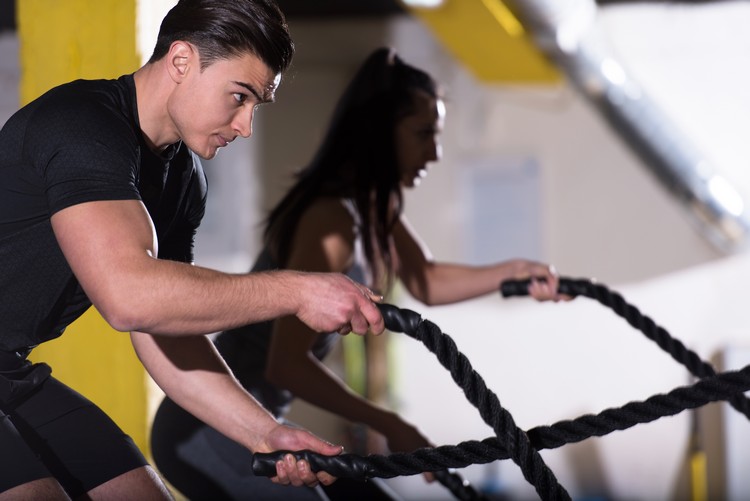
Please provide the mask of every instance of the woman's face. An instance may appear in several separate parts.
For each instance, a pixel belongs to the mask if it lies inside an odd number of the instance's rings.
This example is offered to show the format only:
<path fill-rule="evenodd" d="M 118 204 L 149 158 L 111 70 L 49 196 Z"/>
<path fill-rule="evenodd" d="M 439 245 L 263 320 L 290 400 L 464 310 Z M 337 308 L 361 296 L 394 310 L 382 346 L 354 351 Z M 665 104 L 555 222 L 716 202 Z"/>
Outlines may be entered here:
<path fill-rule="evenodd" d="M 402 186 L 408 188 L 417 186 L 422 178 L 426 176 L 428 163 L 438 161 L 442 153 L 438 135 L 442 132 L 445 110 L 443 101 L 430 96 L 426 93 L 420 91 L 415 94 L 414 101 L 414 112 L 404 117 L 397 123 L 395 133 L 396 153 L 401 182 Z"/>

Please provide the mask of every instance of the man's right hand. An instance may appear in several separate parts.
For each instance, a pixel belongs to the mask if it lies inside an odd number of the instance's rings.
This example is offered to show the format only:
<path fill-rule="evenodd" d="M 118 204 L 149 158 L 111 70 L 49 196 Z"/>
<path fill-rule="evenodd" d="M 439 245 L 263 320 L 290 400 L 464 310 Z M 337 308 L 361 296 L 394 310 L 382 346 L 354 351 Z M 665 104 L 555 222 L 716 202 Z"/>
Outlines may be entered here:
<path fill-rule="evenodd" d="M 368 288 L 339 273 L 300 273 L 299 288 L 299 304 L 296 316 L 313 330 L 320 332 L 338 332 L 343 335 L 352 332 L 363 335 L 369 332 L 377 335 L 384 331 L 384 322 L 381 314 L 374 302 L 382 302 L 382 296 L 377 295 Z"/>

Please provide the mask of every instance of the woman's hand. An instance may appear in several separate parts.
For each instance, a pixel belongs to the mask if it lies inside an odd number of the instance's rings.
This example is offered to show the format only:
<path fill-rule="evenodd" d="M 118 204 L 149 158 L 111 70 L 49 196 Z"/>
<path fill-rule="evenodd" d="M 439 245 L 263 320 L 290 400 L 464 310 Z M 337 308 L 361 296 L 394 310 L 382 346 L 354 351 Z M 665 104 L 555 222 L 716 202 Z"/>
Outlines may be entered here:
<path fill-rule="evenodd" d="M 395 413 L 391 413 L 382 432 L 387 442 L 388 447 L 391 452 L 412 452 L 417 449 L 435 446 L 427 438 L 422 435 L 416 427 L 405 421 Z M 427 482 L 432 482 L 436 479 L 431 472 L 425 472 L 423 475 Z"/>
<path fill-rule="evenodd" d="M 513 278 L 519 280 L 526 279 L 530 279 L 530 283 L 528 289 L 529 295 L 540 301 L 568 301 L 572 299 L 570 296 L 558 293 L 559 281 L 559 276 L 554 266 L 538 262 L 526 260 L 518 260 L 514 263 L 516 270 Z"/>

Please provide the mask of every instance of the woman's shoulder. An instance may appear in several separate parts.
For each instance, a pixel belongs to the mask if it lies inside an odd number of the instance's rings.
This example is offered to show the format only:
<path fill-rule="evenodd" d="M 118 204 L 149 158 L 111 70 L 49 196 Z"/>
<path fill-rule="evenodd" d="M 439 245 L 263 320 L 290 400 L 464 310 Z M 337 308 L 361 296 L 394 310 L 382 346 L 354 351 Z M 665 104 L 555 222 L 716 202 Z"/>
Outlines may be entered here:
<path fill-rule="evenodd" d="M 341 198 L 329 197 L 320 197 L 310 204 L 301 217 L 298 229 L 297 236 L 308 241 L 314 239 L 332 242 L 337 241 L 348 247 L 352 247 L 358 235 L 357 223 L 354 215 L 349 209 Z"/>
<path fill-rule="evenodd" d="M 343 272 L 348 269 L 351 265 L 356 246 L 357 234 L 352 216 L 339 199 L 331 198 L 320 198 L 308 206 L 301 218 L 294 234 L 288 266 L 294 268 Z M 326 257 L 321 260 L 321 254 L 312 251 L 317 249 Z"/>
<path fill-rule="evenodd" d="M 301 222 L 305 224 L 315 223 L 317 225 L 323 225 L 333 229 L 335 228 L 353 230 L 356 222 L 356 212 L 353 211 L 351 205 L 348 200 L 336 197 L 320 197 L 311 203 L 303 215 Z"/>

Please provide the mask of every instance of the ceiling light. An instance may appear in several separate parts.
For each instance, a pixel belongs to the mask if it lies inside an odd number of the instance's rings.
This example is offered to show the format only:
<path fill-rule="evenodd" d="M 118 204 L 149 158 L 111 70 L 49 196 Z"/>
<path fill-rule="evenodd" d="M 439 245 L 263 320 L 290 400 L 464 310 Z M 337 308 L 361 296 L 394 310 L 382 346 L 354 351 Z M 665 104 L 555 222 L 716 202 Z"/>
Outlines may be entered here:
<path fill-rule="evenodd" d="M 442 6 L 445 2 L 445 0 L 402 0 L 408 7 L 417 8 L 437 8 Z"/>

